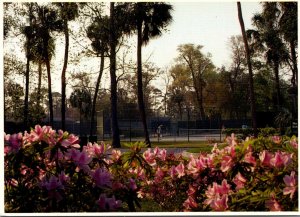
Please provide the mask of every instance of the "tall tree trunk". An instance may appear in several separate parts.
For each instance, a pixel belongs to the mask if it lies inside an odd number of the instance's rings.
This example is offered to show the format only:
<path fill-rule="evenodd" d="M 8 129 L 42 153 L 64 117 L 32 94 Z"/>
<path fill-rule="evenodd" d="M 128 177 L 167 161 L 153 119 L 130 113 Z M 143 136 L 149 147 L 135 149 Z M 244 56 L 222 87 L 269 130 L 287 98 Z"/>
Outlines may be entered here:
<path fill-rule="evenodd" d="M 61 92 L 62 96 L 61 99 L 61 128 L 64 132 L 65 130 L 65 121 L 66 103 L 66 73 L 68 60 L 69 44 L 69 37 L 68 22 L 66 18 L 64 21 L 64 25 L 65 43 L 65 47 L 64 62 L 61 77 Z"/>
<path fill-rule="evenodd" d="M 114 17 L 114 2 L 110 2 L 110 32 L 109 36 L 110 52 L 110 67 L 111 87 L 111 117 L 112 137 L 112 147 L 117 148 L 121 147 L 120 143 L 120 139 L 118 123 L 117 114 L 117 90 L 116 69 L 116 38 L 115 34 Z"/>
<path fill-rule="evenodd" d="M 25 77 L 25 89 L 24 108 L 24 118 L 23 122 L 24 126 L 24 130 L 27 130 L 28 126 L 28 122 L 29 106 L 29 81 L 30 63 L 30 52 L 31 40 L 32 40 L 28 35 L 27 38 L 27 45 L 26 49 L 27 49 L 26 57 L 27 59 Z M 32 24 L 32 9 L 33 5 L 34 4 L 30 3 L 29 8 L 29 19 L 30 33 L 32 30 L 31 28 Z"/>
<path fill-rule="evenodd" d="M 24 130 L 27 130 L 28 126 L 28 116 L 29 110 L 28 106 L 29 102 L 29 75 L 30 65 L 30 61 L 29 54 L 27 54 L 26 72 L 25 77 L 25 91 L 24 108 Z M 29 41 L 27 43 L 27 52 L 29 52 Z M 28 39 L 27 40 L 31 40 L 29 39 Z"/>
<path fill-rule="evenodd" d="M 96 106 L 96 102 L 99 89 L 100 83 L 104 68 L 104 51 L 101 55 L 100 65 L 100 69 L 99 74 L 97 80 L 95 91 L 92 104 L 91 119 L 90 132 L 90 136 L 94 135 L 95 132 L 93 127 L 93 123 L 95 119 Z"/>
<path fill-rule="evenodd" d="M 251 110 L 252 122 L 252 126 L 254 130 L 254 136 L 257 137 L 257 131 L 256 112 L 255 97 L 254 93 L 253 76 L 251 60 L 246 33 L 243 19 L 241 7 L 241 3 L 239 2 L 237 2 L 238 12 L 238 16 L 241 28 L 243 39 L 245 47 L 247 63 L 249 72 L 249 80 L 250 98 Z"/>
<path fill-rule="evenodd" d="M 53 105 L 52 96 L 51 79 L 50 62 L 48 53 L 46 50 L 46 55 L 45 59 L 47 71 L 48 83 L 48 93 L 49 107 L 50 119 L 49 123 L 52 128 L 54 123 L 53 110 Z M 44 43 L 44 45 L 47 49 L 47 43 Z"/>
<path fill-rule="evenodd" d="M 291 55 L 293 67 L 292 72 L 293 70 L 292 83 L 293 87 L 296 87 L 297 86 L 298 76 L 297 62 L 295 43 L 296 42 L 292 41 L 290 43 Z"/>
<path fill-rule="evenodd" d="M 137 42 L 137 88 L 138 102 L 139 110 L 141 118 L 143 125 L 144 130 L 145 144 L 148 146 L 146 147 L 151 147 L 147 125 L 146 115 L 144 102 L 143 95 L 142 73 L 142 24 L 139 20 L 137 26 L 138 37 Z"/>
<path fill-rule="evenodd" d="M 37 89 L 38 93 L 37 100 L 37 104 L 40 105 L 41 95 L 41 90 L 42 74 L 42 63 L 40 60 L 38 63 L 38 87 Z"/>
<path fill-rule="evenodd" d="M 275 88 L 276 92 L 277 106 L 277 110 L 279 110 L 281 105 L 281 101 L 280 97 L 281 95 L 280 90 L 280 86 L 279 71 L 279 63 L 277 61 L 273 61 L 273 70 L 275 77 Z"/>

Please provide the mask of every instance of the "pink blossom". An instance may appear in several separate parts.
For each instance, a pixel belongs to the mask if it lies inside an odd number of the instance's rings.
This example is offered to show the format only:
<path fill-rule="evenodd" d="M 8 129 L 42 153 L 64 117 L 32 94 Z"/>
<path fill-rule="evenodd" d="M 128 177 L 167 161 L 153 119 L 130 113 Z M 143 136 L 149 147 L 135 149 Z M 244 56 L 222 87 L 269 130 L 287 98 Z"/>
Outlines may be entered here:
<path fill-rule="evenodd" d="M 222 195 L 222 197 L 217 197 L 213 200 L 212 201 L 210 205 L 211 208 L 215 211 L 226 211 L 224 210 L 228 209 L 228 196 L 229 195 L 226 194 Z"/>
<path fill-rule="evenodd" d="M 223 156 L 221 164 L 221 171 L 224 172 L 225 172 L 231 169 L 234 164 L 233 160 L 231 156 L 225 155 L 227 156 Z"/>
<path fill-rule="evenodd" d="M 253 157 L 252 152 L 247 152 L 249 153 L 246 153 L 244 157 L 244 161 L 248 163 L 254 165 L 252 166 L 256 166 L 256 159 Z"/>
<path fill-rule="evenodd" d="M 280 205 L 275 199 L 274 194 L 272 194 L 271 197 L 272 198 L 266 201 L 265 200 L 265 204 L 266 208 L 267 208 L 271 211 L 281 211 L 282 209 Z"/>
<path fill-rule="evenodd" d="M 111 157 L 113 161 L 118 161 L 120 159 L 121 155 L 122 155 L 120 150 L 113 149 L 112 152 Z"/>
<path fill-rule="evenodd" d="M 121 206 L 121 202 L 120 200 L 116 200 L 114 196 L 113 196 L 110 198 L 106 197 L 106 194 L 101 194 L 98 201 L 97 200 L 97 204 L 98 204 L 100 209 L 106 211 L 110 211 L 115 210 Z"/>
<path fill-rule="evenodd" d="M 139 178 L 137 179 L 144 180 L 146 177 L 145 172 L 143 168 L 139 167 L 138 167 L 134 169 L 132 168 L 130 168 L 128 172 L 132 174 L 134 174 Z"/>
<path fill-rule="evenodd" d="M 153 153 L 151 153 L 151 149 L 150 148 L 144 152 L 143 155 L 144 159 L 146 160 L 148 164 L 152 166 L 156 165 L 156 162 L 155 157 Z"/>
<path fill-rule="evenodd" d="M 283 194 L 286 195 L 290 194 L 290 198 L 292 199 L 294 194 L 296 190 L 296 186 L 295 171 L 292 171 L 290 176 L 286 175 L 285 176 L 283 179 L 286 186 L 283 190 Z"/>
<path fill-rule="evenodd" d="M 129 188 L 134 191 L 137 189 L 137 186 L 134 179 L 130 178 L 129 181 Z"/>
<path fill-rule="evenodd" d="M 177 174 L 176 168 L 174 165 L 169 169 L 169 173 L 172 179 L 175 179 Z"/>
<path fill-rule="evenodd" d="M 89 173 L 90 173 L 90 168 L 88 164 L 92 161 L 92 158 L 88 156 L 89 155 L 85 152 L 76 152 L 74 158 L 73 157 L 74 162 L 77 166 L 78 168 L 83 170 L 84 172 Z"/>
<path fill-rule="evenodd" d="M 96 171 L 92 173 L 92 177 L 96 184 L 96 186 L 100 187 L 104 187 L 107 186 L 111 187 L 112 185 L 111 178 L 112 180 L 111 174 L 106 170 L 102 168 L 99 168 L 95 170 Z"/>
<path fill-rule="evenodd" d="M 59 174 L 58 178 L 60 182 L 64 185 L 68 182 L 70 181 L 70 177 L 66 175 L 64 171 L 63 171 Z"/>
<path fill-rule="evenodd" d="M 188 210 L 192 209 L 193 208 L 197 208 L 198 206 L 197 202 L 195 201 L 194 197 L 190 196 L 188 196 L 188 198 L 184 201 L 183 206 Z"/>
<path fill-rule="evenodd" d="M 279 136 L 272 136 L 272 139 L 274 143 L 279 144 L 280 144 L 281 140 L 281 137 Z"/>
<path fill-rule="evenodd" d="M 272 154 L 265 150 L 259 154 L 259 158 L 262 164 L 263 165 L 267 166 L 271 166 L 271 162 L 270 162 L 273 156 Z"/>
<path fill-rule="evenodd" d="M 290 140 L 290 144 L 295 148 L 298 149 L 298 145 L 297 138 L 295 137 Z"/>
<path fill-rule="evenodd" d="M 205 195 L 209 198 L 207 199 L 211 199 L 217 196 L 218 195 L 228 194 L 231 193 L 230 189 L 230 185 L 228 184 L 226 179 L 223 179 L 222 183 L 220 184 L 222 185 L 219 185 L 215 182 L 213 182 L 213 185 L 208 187 L 207 192 L 206 190 Z"/>
<path fill-rule="evenodd" d="M 238 174 L 234 177 L 233 181 L 236 185 L 236 190 L 238 190 L 244 188 L 244 186 L 247 181 L 241 174 L 239 171 Z"/>
<path fill-rule="evenodd" d="M 184 170 L 185 168 L 182 162 L 177 166 L 176 167 L 175 169 L 178 175 L 178 179 L 179 178 L 185 175 L 185 171 Z"/>
<path fill-rule="evenodd" d="M 157 156 L 160 160 L 165 161 L 166 159 L 167 152 L 166 149 L 161 149 L 158 154 Z"/>
<path fill-rule="evenodd" d="M 226 140 L 229 145 L 233 145 L 233 146 L 237 144 L 236 140 L 237 142 L 237 139 L 234 134 L 233 132 L 229 138 L 229 135 L 226 139 Z"/>
<path fill-rule="evenodd" d="M 19 151 L 23 144 L 23 137 L 22 133 L 17 133 L 19 134 L 6 135 L 6 141 L 8 142 L 9 148 L 8 148 L 4 151 L 7 152 L 6 154 L 10 153 L 8 152 L 13 152 L 15 153 Z"/>
<path fill-rule="evenodd" d="M 188 188 L 187 194 L 190 196 L 194 196 L 194 194 L 195 194 L 197 190 L 195 186 L 191 185 L 189 185 L 189 190 Z"/>
<path fill-rule="evenodd" d="M 79 138 L 76 136 L 72 134 L 71 134 L 67 137 L 69 138 L 67 138 L 62 141 L 61 140 L 61 145 L 67 148 L 71 146 L 72 147 L 76 148 L 80 148 L 79 142 Z"/>
<path fill-rule="evenodd" d="M 291 163 L 293 154 L 291 154 L 283 152 L 278 151 L 274 154 L 276 155 L 270 160 L 270 164 L 275 167 L 287 166 L 287 165 Z"/>
<path fill-rule="evenodd" d="M 157 183 L 161 182 L 164 177 L 164 173 L 162 169 L 159 167 L 158 167 L 156 171 L 154 181 Z"/>

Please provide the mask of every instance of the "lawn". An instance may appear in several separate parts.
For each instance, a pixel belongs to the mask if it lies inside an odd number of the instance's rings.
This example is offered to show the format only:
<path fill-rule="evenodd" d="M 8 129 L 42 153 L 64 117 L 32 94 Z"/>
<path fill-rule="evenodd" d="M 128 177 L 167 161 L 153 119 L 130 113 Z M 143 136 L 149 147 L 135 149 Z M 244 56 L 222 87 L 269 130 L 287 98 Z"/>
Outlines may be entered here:
<path fill-rule="evenodd" d="M 187 152 L 195 153 L 204 152 L 210 152 L 213 147 L 215 143 L 209 143 L 206 141 L 192 141 L 188 142 L 180 141 L 163 141 L 157 142 L 159 141 L 153 141 L 151 144 L 153 149 L 154 148 L 156 147 L 163 148 L 167 148 L 165 149 L 171 148 L 175 148 L 186 149 Z M 125 145 L 130 143 L 121 141 L 121 147 L 127 149 L 125 148 L 129 148 Z M 218 143 L 219 145 L 219 147 L 223 147 L 226 144 L 222 143 Z M 111 141 L 105 141 L 105 143 L 110 144 L 111 144 Z"/>

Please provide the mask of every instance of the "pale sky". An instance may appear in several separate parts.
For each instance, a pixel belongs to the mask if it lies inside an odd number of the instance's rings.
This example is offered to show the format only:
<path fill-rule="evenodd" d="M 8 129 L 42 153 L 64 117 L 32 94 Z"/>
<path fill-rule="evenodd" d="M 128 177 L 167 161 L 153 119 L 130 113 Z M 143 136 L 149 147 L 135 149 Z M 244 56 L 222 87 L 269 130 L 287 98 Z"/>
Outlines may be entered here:
<path fill-rule="evenodd" d="M 226 2 L 222 1 L 218 2 L 213 1 L 211 2 L 196 1 L 188 2 L 171 2 L 175 9 L 172 11 L 173 21 L 167 28 L 168 32 L 163 32 L 162 36 L 155 39 L 151 39 L 147 46 L 144 46 L 142 53 L 144 62 L 151 54 L 149 61 L 153 62 L 158 67 L 163 69 L 168 66 L 171 66 L 178 54 L 177 49 L 178 45 L 188 43 L 192 43 L 203 46 L 202 52 L 212 54 L 212 61 L 217 68 L 223 65 L 228 65 L 230 61 L 230 51 L 228 47 L 229 38 L 234 35 L 240 35 L 241 31 L 238 19 L 236 2 Z M 53 91 L 61 92 L 61 85 L 60 76 L 64 52 L 64 37 L 61 36 L 63 44 L 57 45 L 57 51 L 55 55 L 55 60 L 52 61 L 54 68 L 52 68 L 52 84 Z M 98 73 L 99 64 L 99 58 L 90 59 L 85 61 L 86 57 L 80 60 L 80 66 L 74 66 L 69 62 L 68 69 L 68 73 L 67 78 L 72 73 L 81 71 Z M 246 29 L 252 28 L 251 23 L 251 19 L 255 13 L 260 12 L 262 6 L 257 2 L 241 2 L 244 21 Z M 5 43 L 5 50 L 10 50 L 10 52 L 19 52 L 23 46 L 17 39 L 11 39 Z M 132 43 L 131 52 L 135 61 L 136 57 L 136 36 L 132 35 L 131 39 Z M 109 88 L 109 75 L 105 72 L 101 84 L 102 87 Z M 67 86 L 67 94 L 69 95 L 71 90 L 71 86 Z M 162 89 L 160 81 L 156 81 L 155 84 Z M 20 59 L 25 59 L 24 53 L 20 55 Z M 71 53 L 73 48 L 69 48 Z"/>
<path fill-rule="evenodd" d="M 173 60 L 178 54 L 176 50 L 179 44 L 190 43 L 204 45 L 203 50 L 206 54 L 208 52 L 212 54 L 212 61 L 218 68 L 229 63 L 230 59 L 230 53 L 227 45 L 230 37 L 234 35 L 241 35 L 240 25 L 238 20 L 237 7 L 236 2 L 173 2 L 174 9 L 172 13 L 173 17 L 173 21 L 168 28 L 169 32 L 164 32 L 162 36 L 156 39 L 152 39 L 148 45 L 143 48 L 145 58 L 152 53 L 152 62 L 156 63 L 160 68 L 171 64 Z M 251 19 L 255 13 L 260 12 L 261 8 L 258 2 L 241 2 L 243 16 L 246 30 L 252 28 L 251 23 Z"/>

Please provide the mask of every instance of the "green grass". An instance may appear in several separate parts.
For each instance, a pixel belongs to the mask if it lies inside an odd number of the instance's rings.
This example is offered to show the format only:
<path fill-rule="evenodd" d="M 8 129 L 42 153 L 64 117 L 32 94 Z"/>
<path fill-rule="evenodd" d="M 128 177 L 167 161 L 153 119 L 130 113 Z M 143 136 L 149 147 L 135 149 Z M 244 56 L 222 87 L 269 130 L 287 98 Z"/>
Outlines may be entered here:
<path fill-rule="evenodd" d="M 211 152 L 212 149 L 214 145 L 214 143 L 209 144 L 207 141 L 192 141 L 188 142 L 180 141 L 163 141 L 157 142 L 159 141 L 153 141 L 151 144 L 153 149 L 154 148 L 156 147 L 163 148 L 186 148 L 187 150 L 187 152 L 194 153 L 207 152 L 205 153 Z M 121 142 L 121 147 L 124 148 L 129 148 L 124 144 L 129 144 L 129 142 Z M 218 144 L 219 148 L 221 148 L 225 146 L 223 143 L 219 142 Z M 105 143 L 110 144 L 111 144 L 111 141 L 105 141 Z"/>

